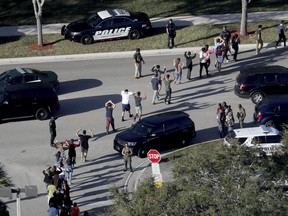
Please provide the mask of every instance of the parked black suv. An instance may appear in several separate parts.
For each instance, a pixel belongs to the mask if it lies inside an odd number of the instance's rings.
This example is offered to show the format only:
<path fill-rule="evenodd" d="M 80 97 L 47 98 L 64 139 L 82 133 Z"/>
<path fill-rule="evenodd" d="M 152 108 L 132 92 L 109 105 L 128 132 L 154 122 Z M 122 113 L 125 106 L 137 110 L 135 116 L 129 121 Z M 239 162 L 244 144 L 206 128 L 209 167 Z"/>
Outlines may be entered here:
<path fill-rule="evenodd" d="M 53 88 L 49 87 L 34 86 L 28 85 L 24 85 L 26 86 L 14 88 L 10 88 L 0 92 L 0 121 L 4 119 L 16 118 L 25 117 L 35 116 L 37 119 L 41 120 L 48 119 L 49 115 L 55 112 L 59 109 L 59 102 L 58 97 L 56 93 Z"/>
<path fill-rule="evenodd" d="M 131 128 L 116 135 L 114 142 L 114 150 L 121 152 L 126 142 L 128 145 L 133 150 L 133 154 L 138 156 L 142 158 L 147 156 L 147 152 L 151 149 L 157 149 L 159 150 L 174 146 L 179 147 L 187 145 L 191 139 L 191 138 L 196 136 L 195 126 L 193 121 L 189 117 L 189 115 L 183 112 L 179 111 L 173 111 L 169 112 L 158 114 L 144 118 L 136 123 Z"/>
<path fill-rule="evenodd" d="M 281 130 L 281 126 L 284 122 L 284 124 L 288 124 L 288 96 L 279 96 L 277 97 L 268 97 L 266 98 L 260 103 L 255 106 L 254 121 L 257 125 L 263 125 L 276 127 Z"/>
<path fill-rule="evenodd" d="M 264 98 L 268 95 L 288 94 L 288 69 L 282 66 L 266 66 L 262 67 L 256 66 L 258 67 L 251 67 L 240 70 L 240 74 L 236 77 L 236 81 L 234 89 L 235 94 L 241 97 L 247 98 L 251 98 L 252 102 L 256 104 L 260 102 Z"/>

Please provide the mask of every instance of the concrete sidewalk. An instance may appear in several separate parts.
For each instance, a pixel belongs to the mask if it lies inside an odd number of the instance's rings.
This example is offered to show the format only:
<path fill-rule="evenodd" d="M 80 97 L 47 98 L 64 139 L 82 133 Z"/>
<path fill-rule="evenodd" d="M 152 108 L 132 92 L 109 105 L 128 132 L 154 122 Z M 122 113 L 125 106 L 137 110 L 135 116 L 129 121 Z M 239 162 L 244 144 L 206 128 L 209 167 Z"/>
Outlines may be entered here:
<path fill-rule="evenodd" d="M 174 23 L 175 21 L 176 26 L 188 26 L 192 25 L 215 24 L 236 23 L 240 23 L 241 19 L 241 13 L 236 13 L 232 14 L 223 14 L 211 15 L 195 16 L 191 16 L 173 17 Z M 5 37 L 12 36 L 33 35 L 37 34 L 36 25 L 25 25 L 23 26 L 10 26 L 0 27 L 0 36 Z M 269 12 L 256 12 L 248 14 L 248 22 L 262 21 L 269 20 L 288 20 L 288 11 L 273 11 Z M 59 23 L 57 24 L 49 24 L 43 25 L 43 34 L 56 34 L 61 32 L 61 27 L 67 23 Z M 165 27 L 170 17 L 166 18 L 151 18 L 152 26 L 155 28 Z"/>

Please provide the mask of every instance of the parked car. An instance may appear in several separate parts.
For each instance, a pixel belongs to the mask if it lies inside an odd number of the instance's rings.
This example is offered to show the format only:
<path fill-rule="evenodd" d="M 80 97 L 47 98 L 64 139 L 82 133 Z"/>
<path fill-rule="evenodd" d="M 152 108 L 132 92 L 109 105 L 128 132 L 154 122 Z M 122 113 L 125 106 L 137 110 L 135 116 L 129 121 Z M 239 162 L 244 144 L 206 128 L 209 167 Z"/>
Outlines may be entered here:
<path fill-rule="evenodd" d="M 271 155 L 281 147 L 281 136 L 279 132 L 276 128 L 270 127 L 266 127 L 265 125 L 261 125 L 258 127 L 253 127 L 247 128 L 235 129 L 224 138 L 224 144 L 225 144 L 229 146 L 233 143 L 237 143 L 241 145 L 245 145 L 249 147 L 256 148 L 258 148 L 266 153 L 266 155 L 270 156 Z"/>
<path fill-rule="evenodd" d="M 252 102 L 256 104 L 260 102 L 268 95 L 275 95 L 288 94 L 288 69 L 282 66 L 256 66 L 254 67 L 243 68 L 238 75 L 236 79 L 234 90 L 235 94 L 240 97 L 247 98 L 251 98 Z"/>
<path fill-rule="evenodd" d="M 132 40 L 134 39 L 138 39 L 147 35 L 151 32 L 152 26 L 149 18 L 147 14 L 142 12 L 131 12 L 127 10 L 121 9 L 110 9 L 108 10 L 100 11 L 86 19 L 82 19 L 63 26 L 61 30 L 61 34 L 64 35 L 64 38 L 73 41 L 81 42 L 83 44 L 90 44 L 96 41 L 110 39 L 118 38 L 127 37 Z"/>
<path fill-rule="evenodd" d="M 147 156 L 147 152 L 151 149 L 157 149 L 159 150 L 168 148 L 173 146 L 178 147 L 184 146 L 188 144 L 192 138 L 196 136 L 195 126 L 194 122 L 190 119 L 188 114 L 180 111 L 173 111 L 154 115 L 142 119 L 135 124 L 129 129 L 118 134 L 116 136 L 114 140 L 114 149 L 119 152 L 121 152 L 123 148 L 125 143 L 128 143 L 128 146 L 133 150 L 133 154 L 138 156 L 142 158 Z"/>
<path fill-rule="evenodd" d="M 284 124 L 288 124 L 288 96 L 280 96 L 276 97 L 268 97 L 264 99 L 261 103 L 255 106 L 255 111 L 253 116 L 254 118 L 254 122 L 258 125 L 263 124 L 263 125 L 276 127 L 280 129 L 283 123 Z"/>
<path fill-rule="evenodd" d="M 57 95 L 54 89 L 50 87 L 32 86 L 25 86 L 21 88 L 9 88 L 9 90 L 1 91 L 0 94 L 0 121 L 6 119 L 16 118 L 31 117 L 35 117 L 40 120 L 46 119 L 52 114 L 56 112 L 59 108 L 59 100 Z"/>
<path fill-rule="evenodd" d="M 28 68 L 22 68 L 16 67 L 18 68 L 8 70 L 0 74 L 0 89 L 3 89 L 11 87 L 9 86 L 32 84 L 37 83 L 39 86 L 38 82 L 42 85 L 49 86 L 57 90 L 59 87 L 58 75 L 55 72 L 51 71 L 42 71 L 34 69 Z"/>

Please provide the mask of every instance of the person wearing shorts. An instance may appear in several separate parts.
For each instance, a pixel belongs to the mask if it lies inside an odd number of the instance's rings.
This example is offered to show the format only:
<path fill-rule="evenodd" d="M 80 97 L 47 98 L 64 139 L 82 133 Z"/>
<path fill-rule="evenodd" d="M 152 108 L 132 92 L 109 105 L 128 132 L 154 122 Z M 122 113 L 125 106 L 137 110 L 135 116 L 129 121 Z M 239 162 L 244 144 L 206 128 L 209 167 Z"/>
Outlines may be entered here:
<path fill-rule="evenodd" d="M 131 110 L 129 100 L 130 102 L 130 96 L 133 95 L 133 92 L 129 92 L 128 89 L 123 90 L 125 91 L 121 91 L 122 101 L 122 114 L 121 112 L 122 121 L 124 121 L 124 117 L 126 110 L 129 114 L 130 119 L 132 116 L 133 118 L 133 114 L 131 114 Z"/>
<path fill-rule="evenodd" d="M 81 162 L 86 162 L 86 160 L 88 153 L 89 145 L 88 140 L 94 136 L 94 135 L 91 129 L 89 130 L 90 134 L 91 135 L 87 135 L 86 132 L 86 130 L 83 130 L 81 135 L 80 132 L 83 129 L 78 129 L 76 133 L 76 136 L 78 136 L 80 140 L 81 148 Z"/>
<path fill-rule="evenodd" d="M 133 117 L 134 123 L 138 117 L 140 121 L 142 114 L 142 106 L 141 101 L 146 99 L 147 98 L 146 93 L 144 93 L 144 97 L 141 97 L 141 92 L 139 91 L 134 93 L 135 105 L 135 113 L 136 111 L 134 118 Z"/>

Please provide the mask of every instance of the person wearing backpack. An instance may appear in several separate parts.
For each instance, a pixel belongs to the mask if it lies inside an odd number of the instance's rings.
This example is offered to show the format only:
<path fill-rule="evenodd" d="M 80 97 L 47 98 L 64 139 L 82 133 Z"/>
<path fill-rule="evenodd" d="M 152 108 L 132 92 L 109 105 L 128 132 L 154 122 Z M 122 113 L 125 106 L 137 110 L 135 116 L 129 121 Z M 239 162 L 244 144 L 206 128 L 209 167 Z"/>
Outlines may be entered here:
<path fill-rule="evenodd" d="M 224 59 L 223 52 L 223 46 L 225 45 L 225 41 L 221 37 L 217 37 L 214 39 L 215 51 L 216 59 L 215 63 L 214 67 L 215 66 L 220 73 L 222 65 Z"/>

